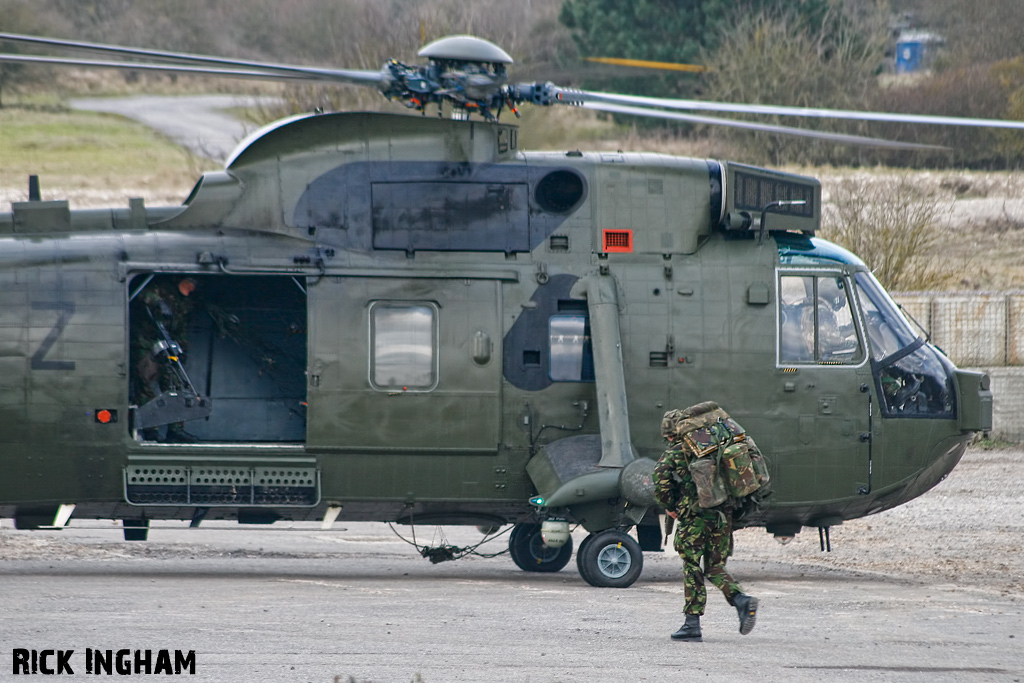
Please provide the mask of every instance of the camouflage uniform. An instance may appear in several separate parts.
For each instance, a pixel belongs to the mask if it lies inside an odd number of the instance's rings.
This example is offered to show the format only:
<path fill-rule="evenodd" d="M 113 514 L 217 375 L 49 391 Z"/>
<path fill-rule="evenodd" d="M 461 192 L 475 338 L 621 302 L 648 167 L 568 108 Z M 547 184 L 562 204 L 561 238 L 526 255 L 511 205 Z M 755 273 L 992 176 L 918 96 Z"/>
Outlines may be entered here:
<path fill-rule="evenodd" d="M 697 489 L 689 470 L 686 451 L 675 442 L 662 457 L 654 471 L 654 489 L 656 498 L 662 507 L 677 513 L 674 549 L 684 561 L 685 615 L 703 615 L 707 601 L 704 580 L 705 576 L 723 592 L 729 604 L 733 605 L 733 598 L 742 593 L 741 587 L 728 573 L 725 566 L 733 548 L 731 510 L 721 508 L 704 509 L 699 507 Z M 704 570 L 702 573 L 700 561 L 703 556 Z"/>
<path fill-rule="evenodd" d="M 157 387 L 163 392 L 181 389 L 180 382 L 167 361 L 154 358 L 152 352 L 155 345 L 163 339 L 153 319 L 163 324 L 169 335 L 183 349 L 179 359 L 184 363 L 187 346 L 187 328 L 195 303 L 194 297 L 184 295 L 178 288 L 178 279 L 162 279 L 158 276 L 132 301 L 131 322 L 132 327 L 131 346 L 131 356 L 132 398 L 136 405 L 144 405 L 157 396 Z M 179 422 L 168 426 L 168 434 L 180 434 L 184 432 L 184 424 Z M 154 428 L 143 436 L 148 440 L 156 440 Z"/>

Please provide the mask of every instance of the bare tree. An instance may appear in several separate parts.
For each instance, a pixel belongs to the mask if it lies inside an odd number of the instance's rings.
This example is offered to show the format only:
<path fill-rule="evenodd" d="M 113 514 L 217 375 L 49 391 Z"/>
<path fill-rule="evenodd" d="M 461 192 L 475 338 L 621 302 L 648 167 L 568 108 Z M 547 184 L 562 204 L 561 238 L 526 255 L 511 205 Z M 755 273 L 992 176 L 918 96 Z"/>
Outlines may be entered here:
<path fill-rule="evenodd" d="M 825 188 L 829 198 L 824 210 L 822 235 L 851 250 L 863 259 L 883 285 L 890 290 L 922 290 L 937 287 L 949 276 L 949 263 L 942 263 L 931 253 L 942 239 L 943 220 L 948 217 L 952 209 L 952 200 L 943 197 L 937 189 L 923 186 L 906 174 L 894 177 L 864 177 L 843 179 Z"/>
<path fill-rule="evenodd" d="M 1024 4 L 1019 0 L 937 0 L 917 1 L 915 15 L 925 28 L 941 35 L 946 43 L 936 68 L 957 68 L 976 63 L 990 63 L 1019 56 L 1021 52 L 1021 28 L 1024 24 Z"/>
<path fill-rule="evenodd" d="M 720 42 L 721 48 L 707 55 L 706 97 L 713 100 L 812 107 L 857 108 L 877 85 L 876 74 L 883 60 L 887 32 L 884 19 L 887 15 L 884 3 L 865 3 L 833 4 L 820 25 L 809 25 L 785 10 L 767 10 L 754 14 L 738 13 Z M 742 142 L 750 159 L 777 164 L 791 162 L 835 162 L 837 153 L 847 155 L 846 151 L 830 143 L 816 143 L 763 133 L 715 132 Z M 839 126 L 833 121 L 797 121 L 775 117 L 774 124 L 834 129 L 845 128 L 844 132 L 860 132 L 857 125 Z M 858 10 L 855 16 L 849 12 L 854 5 Z"/>
<path fill-rule="evenodd" d="M 38 33 L 48 26 L 48 17 L 39 15 L 31 0 L 0 0 L 0 31 L 15 33 Z M 0 107 L 3 107 L 2 94 L 5 89 L 11 89 L 22 83 L 31 82 L 49 75 L 50 69 L 38 66 L 27 68 L 18 64 L 0 63 Z M 3 46 L 4 51 L 15 52 L 21 51 L 19 46 L 7 44 Z M 64 27 L 64 22 L 57 16 L 54 20 L 56 27 Z"/>

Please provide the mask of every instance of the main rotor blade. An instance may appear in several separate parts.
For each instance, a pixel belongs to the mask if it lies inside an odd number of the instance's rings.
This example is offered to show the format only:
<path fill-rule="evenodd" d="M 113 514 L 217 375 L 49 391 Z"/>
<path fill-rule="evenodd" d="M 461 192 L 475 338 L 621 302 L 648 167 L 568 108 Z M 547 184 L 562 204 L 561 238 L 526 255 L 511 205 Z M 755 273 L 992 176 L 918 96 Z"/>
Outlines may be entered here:
<path fill-rule="evenodd" d="M 8 33 L 0 33 L 0 41 L 9 41 L 121 56 L 143 57 L 148 59 L 232 67 L 247 70 L 252 76 L 243 76 L 244 71 L 236 71 L 233 77 L 252 78 L 267 78 L 274 74 L 283 79 L 325 80 L 362 85 L 378 85 L 383 79 L 380 71 L 347 70 L 265 63 L 246 60 L 229 59 L 209 56 L 101 44 Z M 55 61 L 60 58 L 51 58 L 51 63 L 90 66 L 115 69 L 117 64 L 125 64 L 121 68 L 133 69 L 142 68 L 133 62 L 92 62 L 80 60 Z M 218 75 L 211 71 L 180 71 L 186 73 L 202 73 Z M 264 72 L 266 76 L 255 76 L 256 72 Z M 31 61 L 8 59 L 4 61 Z M 151 66 L 149 70 L 160 70 Z M 228 72 L 220 75 L 232 75 Z"/>
<path fill-rule="evenodd" d="M 304 75 L 299 74 L 291 75 L 249 70 L 237 70 L 166 64 L 152 64 L 137 62 L 98 61 L 0 53 L 0 62 L 81 66 L 92 68 L 106 68 L 174 73 L 194 74 L 219 77 L 296 82 L 301 81 L 310 81 L 319 83 L 332 82 L 332 80 L 324 77 L 319 77 L 314 74 Z"/>
<path fill-rule="evenodd" d="M 842 134 L 728 119 L 722 119 L 698 115 L 670 112 L 662 110 L 596 102 L 587 102 L 580 105 L 585 108 L 607 112 L 707 124 L 820 139 L 832 142 L 895 149 L 938 151 L 949 151 L 946 147 L 901 142 L 890 140 L 853 135 Z"/>
<path fill-rule="evenodd" d="M 756 105 L 645 97 L 608 93 L 559 89 L 558 98 L 565 103 L 584 102 L 601 102 L 685 110 L 774 115 L 884 122 L 1017 129 L 1024 129 L 1024 121 L 1017 121 L 892 113 L 794 107 L 770 105 Z"/>

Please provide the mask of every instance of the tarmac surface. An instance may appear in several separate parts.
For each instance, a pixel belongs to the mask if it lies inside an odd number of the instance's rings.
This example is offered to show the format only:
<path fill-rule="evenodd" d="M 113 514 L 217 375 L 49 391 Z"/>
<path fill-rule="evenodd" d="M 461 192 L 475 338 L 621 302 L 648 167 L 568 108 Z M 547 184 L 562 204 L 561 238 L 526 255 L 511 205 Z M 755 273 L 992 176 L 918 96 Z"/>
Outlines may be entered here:
<path fill-rule="evenodd" d="M 741 637 L 735 612 L 712 587 L 700 643 L 676 643 L 667 637 L 682 623 L 681 562 L 671 553 L 646 553 L 644 575 L 628 590 L 590 588 L 572 564 L 554 575 L 518 571 L 506 554 L 432 565 L 382 523 L 337 524 L 327 532 L 312 524 L 252 528 L 222 522 L 188 530 L 186 522 L 154 523 L 148 543 L 124 542 L 115 523 L 75 520 L 63 532 L 15 531 L 5 519 L 0 530 L 0 680 L 25 680 L 12 674 L 14 648 L 76 650 L 69 660 L 76 676 L 85 675 L 85 649 L 138 650 L 195 651 L 195 672 L 188 680 L 217 682 L 512 681 L 521 682 L 604 681 L 1012 681 L 1024 681 L 1024 593 L 1015 581 L 986 581 L 984 576 L 932 575 L 906 570 L 895 550 L 857 545 L 857 520 L 833 531 L 833 553 L 820 553 L 818 535 L 809 529 L 783 547 L 758 529 L 740 531 L 730 567 L 747 592 L 761 598 L 757 627 Z M 973 455 L 959 484 L 949 483 L 897 510 L 911 509 L 901 517 L 874 517 L 864 536 L 886 527 L 897 548 L 910 536 L 927 542 L 935 517 L 929 506 L 955 499 L 967 481 L 981 480 L 1019 450 L 994 456 Z M 470 546 L 482 538 L 474 528 L 416 528 L 420 544 Z M 1020 529 L 1002 530 L 1008 558 L 1020 555 Z M 874 553 L 868 564 L 895 572 L 841 568 Z M 504 536 L 478 550 L 498 553 L 506 547 Z M 933 540 L 940 566 L 944 551 Z"/>
<path fill-rule="evenodd" d="M 9 520 L 0 523 L 0 681 L 25 679 L 13 673 L 14 649 L 75 650 L 69 661 L 77 677 L 85 674 L 85 649 L 195 651 L 195 682 L 506 681 L 539 683 L 578 681 L 1009 681 L 1024 682 L 1024 478 L 1019 475 L 1024 450 L 971 452 L 947 480 L 923 497 L 897 509 L 832 530 L 833 553 L 819 553 L 815 531 L 807 529 L 788 546 L 780 546 L 759 530 L 739 531 L 730 570 L 762 604 L 753 633 L 740 636 L 735 613 L 711 587 L 702 643 L 675 643 L 667 636 L 682 623 L 681 561 L 671 553 L 646 553 L 644 574 L 631 589 L 593 589 L 582 580 L 573 564 L 555 575 L 520 572 L 506 555 L 432 565 L 382 524 L 338 524 L 328 532 L 313 526 L 255 528 L 222 523 L 189 530 L 186 523 L 164 523 L 153 528 L 147 543 L 125 543 L 114 523 L 73 520 L 64 532 L 14 531 Z M 159 111 L 163 123 L 147 123 L 214 158 L 224 158 L 246 131 L 230 117 L 214 111 L 207 134 L 194 119 L 198 104 L 183 98 L 140 98 L 140 112 Z M 474 529 L 445 528 L 449 543 L 467 547 L 481 538 Z M 122 99 L 73 106 L 132 115 Z M 437 545 L 434 529 L 420 528 L 419 541 Z M 507 547 L 501 538 L 479 550 L 496 553 Z M 216 109 L 236 106 L 228 96 Z M 183 123 L 180 134 L 167 127 Z"/>

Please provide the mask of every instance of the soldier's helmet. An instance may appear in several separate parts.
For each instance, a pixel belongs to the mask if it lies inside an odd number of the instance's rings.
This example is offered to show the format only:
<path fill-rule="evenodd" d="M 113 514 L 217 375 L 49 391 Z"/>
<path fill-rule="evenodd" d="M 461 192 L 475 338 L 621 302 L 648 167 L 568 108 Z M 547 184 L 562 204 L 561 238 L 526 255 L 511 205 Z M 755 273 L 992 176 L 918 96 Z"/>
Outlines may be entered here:
<path fill-rule="evenodd" d="M 670 441 L 677 440 L 676 428 L 678 423 L 683 417 L 684 410 L 675 409 L 668 411 L 664 414 L 661 426 L 661 433 L 664 438 Z"/>

